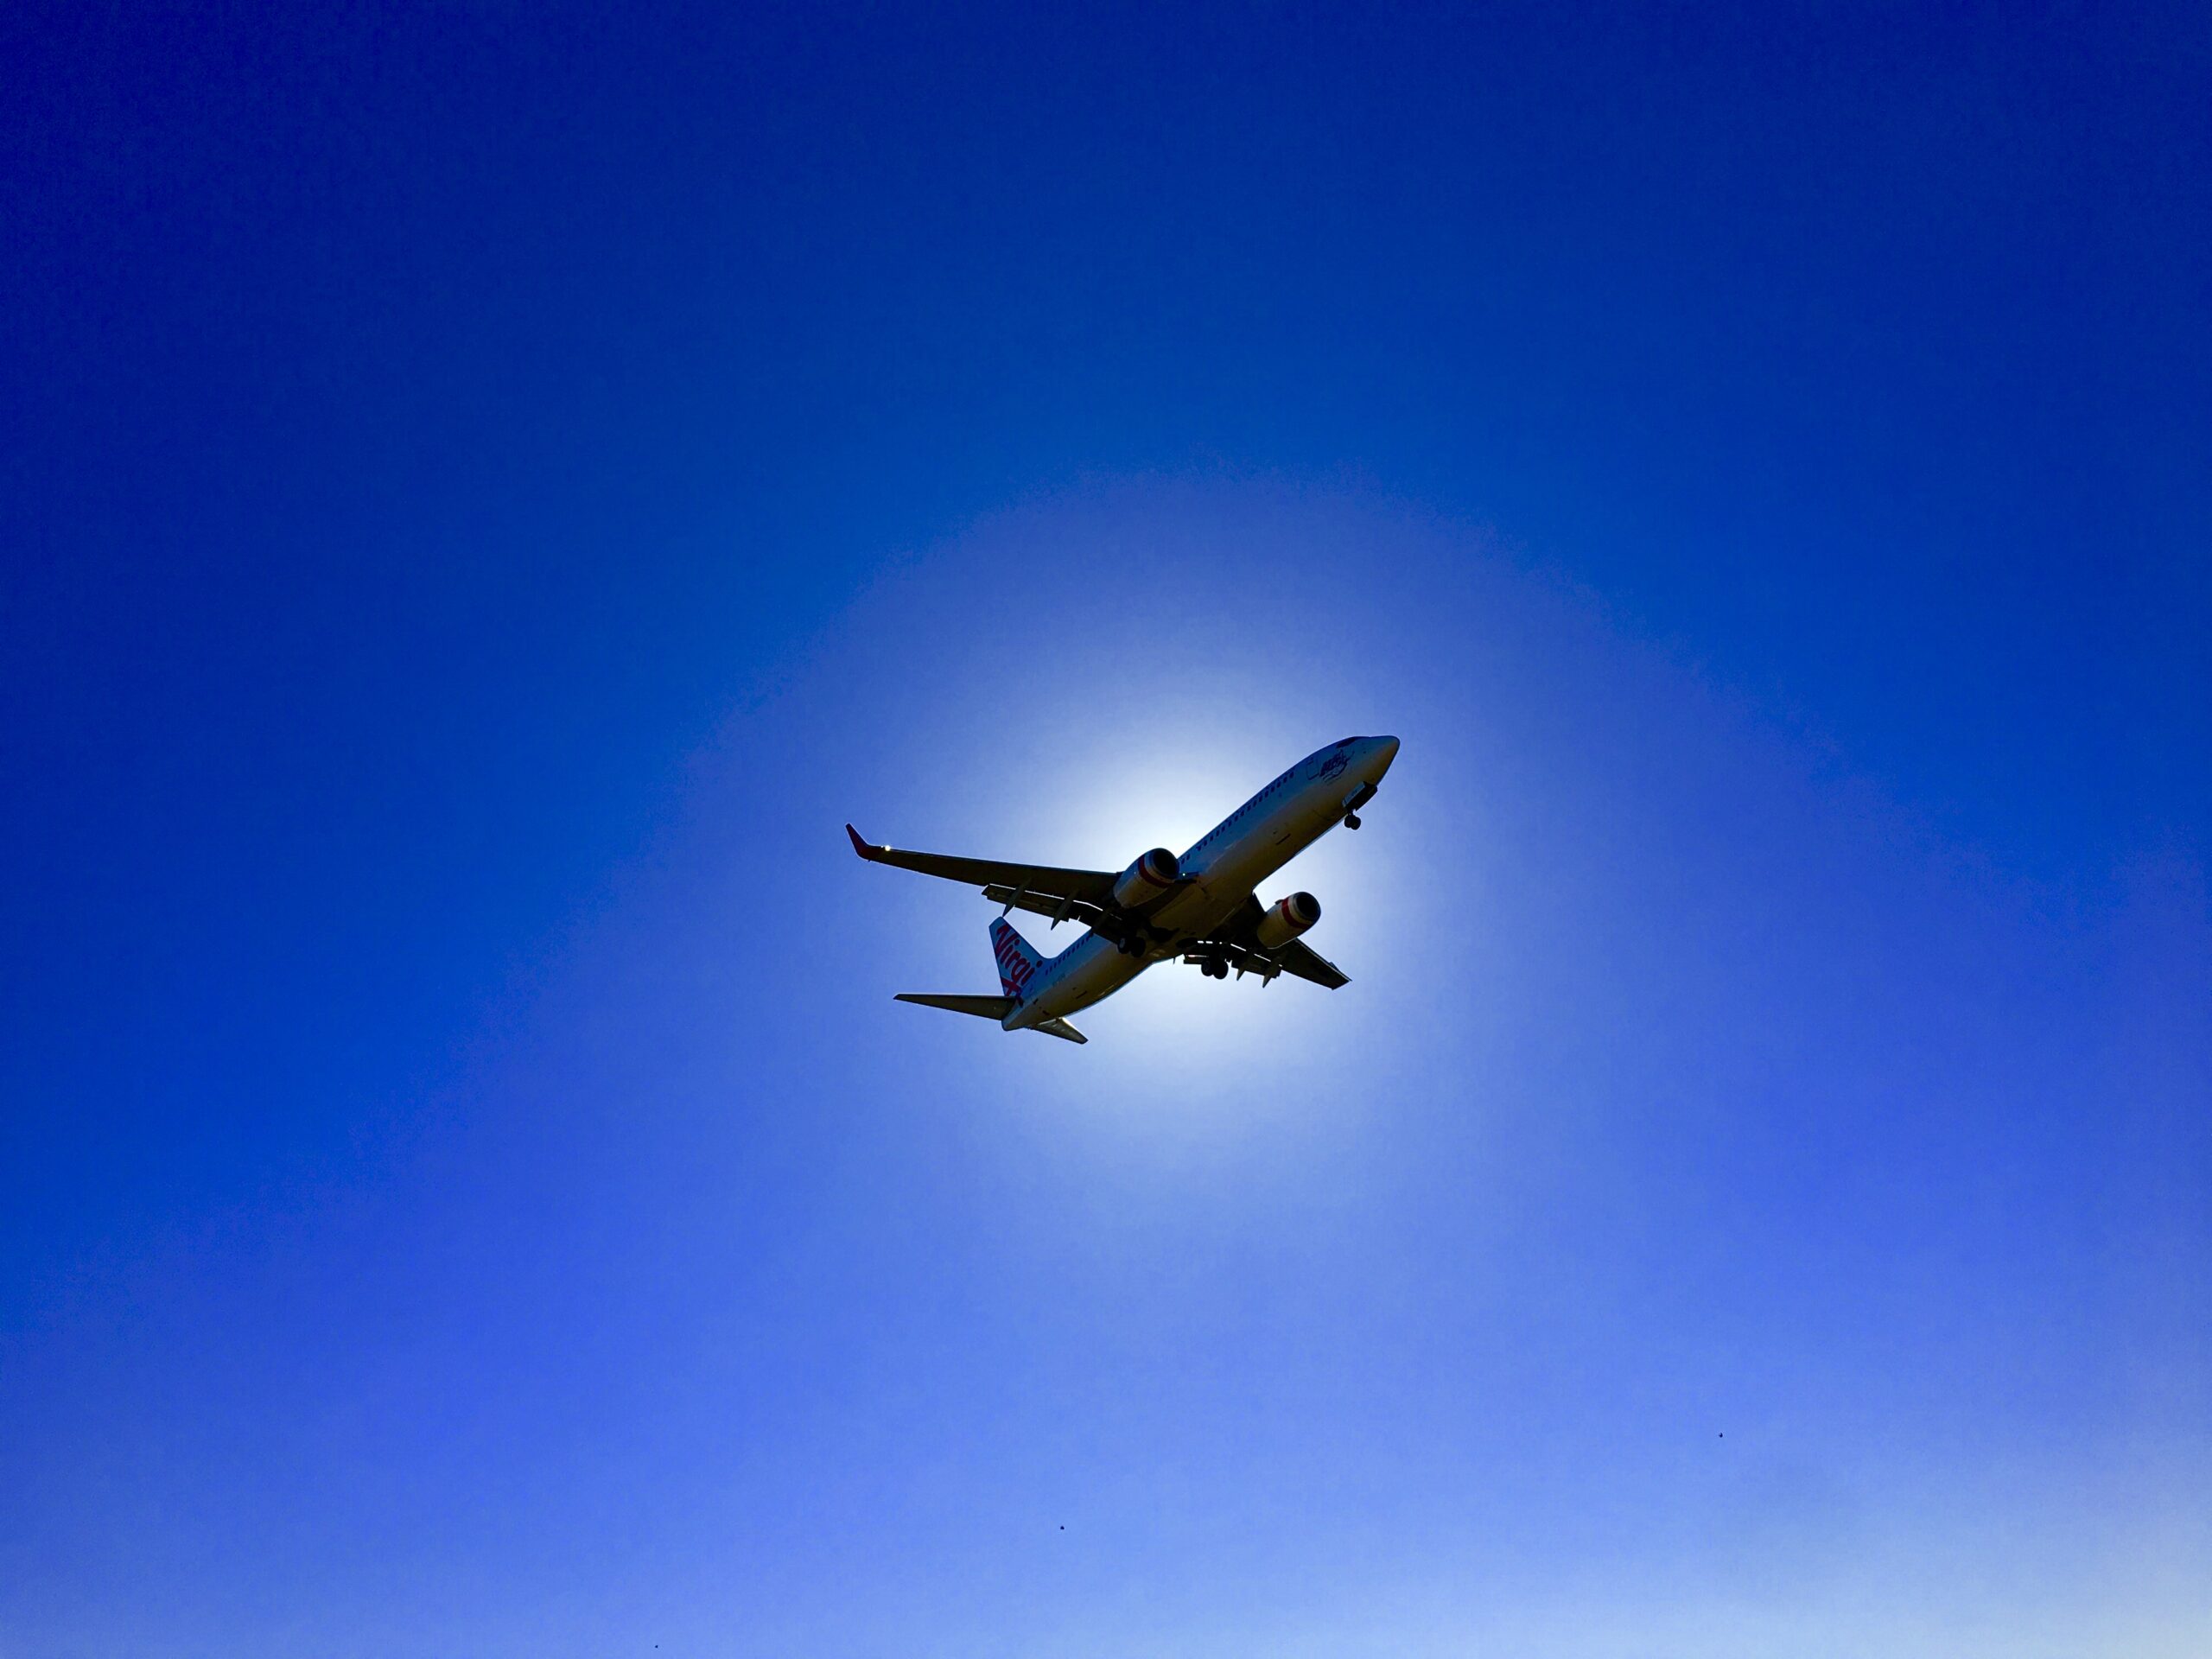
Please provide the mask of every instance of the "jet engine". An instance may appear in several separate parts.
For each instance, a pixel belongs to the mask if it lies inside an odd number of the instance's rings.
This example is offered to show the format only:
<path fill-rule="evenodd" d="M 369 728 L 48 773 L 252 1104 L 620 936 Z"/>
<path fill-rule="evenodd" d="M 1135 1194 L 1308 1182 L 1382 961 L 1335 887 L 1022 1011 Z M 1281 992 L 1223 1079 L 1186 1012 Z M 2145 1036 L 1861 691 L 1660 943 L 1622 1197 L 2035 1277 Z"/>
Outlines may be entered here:
<path fill-rule="evenodd" d="M 1155 848 L 1141 855 L 1117 878 L 1111 893 L 1114 904 L 1124 910 L 1141 910 L 1160 899 L 1180 877 L 1179 860 L 1165 848 Z"/>
<path fill-rule="evenodd" d="M 1310 893 L 1296 892 L 1276 902 L 1268 909 L 1255 931 L 1257 942 L 1263 950 L 1272 951 L 1298 938 L 1319 919 L 1321 910 L 1318 900 Z"/>

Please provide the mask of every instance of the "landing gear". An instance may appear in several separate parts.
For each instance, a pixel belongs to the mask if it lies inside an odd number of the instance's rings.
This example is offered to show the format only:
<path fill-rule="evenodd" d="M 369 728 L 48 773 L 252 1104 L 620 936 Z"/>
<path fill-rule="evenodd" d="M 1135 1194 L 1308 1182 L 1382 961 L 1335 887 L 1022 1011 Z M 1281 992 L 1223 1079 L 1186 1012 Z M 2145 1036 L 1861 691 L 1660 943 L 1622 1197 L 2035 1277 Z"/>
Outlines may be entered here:
<path fill-rule="evenodd" d="M 1202 971 L 1206 976 L 1224 980 L 1228 976 L 1229 967 L 1225 959 L 1217 957 L 1206 960 L 1201 964 Z"/>
<path fill-rule="evenodd" d="M 1145 953 L 1145 944 L 1140 938 L 1133 935 L 1124 937 L 1117 942 L 1117 949 L 1123 954 L 1140 957 Z"/>
<path fill-rule="evenodd" d="M 1347 813 L 1343 819 L 1344 826 L 1349 830 L 1357 830 L 1361 827 L 1361 821 L 1357 813 Z"/>

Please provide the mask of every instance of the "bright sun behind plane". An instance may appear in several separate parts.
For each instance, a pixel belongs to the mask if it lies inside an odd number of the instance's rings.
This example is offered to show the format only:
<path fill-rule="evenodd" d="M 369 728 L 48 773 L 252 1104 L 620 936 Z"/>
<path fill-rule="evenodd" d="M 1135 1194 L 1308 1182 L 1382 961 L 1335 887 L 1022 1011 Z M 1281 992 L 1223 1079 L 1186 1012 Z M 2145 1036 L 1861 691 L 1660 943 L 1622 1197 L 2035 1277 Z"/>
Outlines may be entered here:
<path fill-rule="evenodd" d="M 1164 847 L 1144 852 L 1120 874 L 905 851 L 870 845 L 848 823 L 854 849 L 862 858 L 973 885 L 1004 909 L 989 926 L 1001 995 L 898 994 L 897 1000 L 997 1020 L 1007 1030 L 1036 1030 L 1079 1044 L 1087 1040 L 1065 1018 L 1111 995 L 1154 963 L 1180 958 L 1215 978 L 1256 974 L 1265 982 L 1284 973 L 1334 989 L 1349 977 L 1305 944 L 1300 938 L 1319 918 L 1321 907 L 1311 893 L 1295 893 L 1264 906 L 1255 894 L 1257 886 L 1336 824 L 1358 829 L 1358 810 L 1372 798 L 1400 747 L 1395 736 L 1350 737 L 1315 753 L 1282 773 L 1179 858 Z M 1014 908 L 1085 925 L 1085 934 L 1057 957 L 1045 958 L 1003 918 Z"/>

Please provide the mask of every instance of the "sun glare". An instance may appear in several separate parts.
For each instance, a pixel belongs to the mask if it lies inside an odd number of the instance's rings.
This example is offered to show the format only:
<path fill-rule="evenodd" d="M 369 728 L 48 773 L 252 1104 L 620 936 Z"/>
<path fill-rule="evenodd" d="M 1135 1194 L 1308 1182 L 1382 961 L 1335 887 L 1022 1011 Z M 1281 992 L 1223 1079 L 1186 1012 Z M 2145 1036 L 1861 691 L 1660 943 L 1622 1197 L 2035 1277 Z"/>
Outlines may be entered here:
<path fill-rule="evenodd" d="M 1223 674 L 1224 683 L 1185 688 L 1177 695 L 1109 685 L 1088 698 L 1070 691 L 1063 706 L 1027 708 L 1004 744 L 969 754 L 945 785 L 932 817 L 950 849 L 1116 870 L 1156 845 L 1179 855 L 1291 763 L 1342 734 L 1343 714 L 1262 703 Z M 1317 1055 L 1335 1046 L 1313 1024 L 1312 1001 L 1332 994 L 1296 982 L 1209 981 L 1179 963 L 1161 963 L 1076 1022 L 1101 1039 L 1084 1056 L 1092 1082 L 1124 1061 L 1145 1071 L 1185 1109 L 1194 1091 L 1236 1097 L 1221 1086 L 1259 1057 L 1304 1042 Z M 1319 881 L 1319 872 L 1343 857 L 1332 836 L 1262 886 L 1262 899 Z M 1316 945 L 1326 954 L 1367 931 L 1351 925 L 1356 910 L 1341 899 L 1325 912 Z M 1014 916 L 1014 921 L 1041 951 L 1054 955 L 1080 937 L 1074 926 L 1052 927 L 1046 918 Z M 1353 850 L 1382 855 L 1381 836 Z"/>

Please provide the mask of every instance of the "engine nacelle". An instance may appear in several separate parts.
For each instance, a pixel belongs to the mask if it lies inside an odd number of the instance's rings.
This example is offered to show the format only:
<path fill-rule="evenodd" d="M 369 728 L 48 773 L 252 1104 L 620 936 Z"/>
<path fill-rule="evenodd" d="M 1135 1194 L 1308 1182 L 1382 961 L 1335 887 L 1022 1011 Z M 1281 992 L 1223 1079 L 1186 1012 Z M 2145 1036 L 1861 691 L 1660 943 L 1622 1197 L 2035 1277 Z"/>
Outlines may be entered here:
<path fill-rule="evenodd" d="M 1155 848 L 1141 855 L 1116 880 L 1111 893 L 1114 903 L 1122 910 L 1139 911 L 1157 901 L 1180 877 L 1179 860 L 1165 848 Z"/>
<path fill-rule="evenodd" d="M 1310 893 L 1296 892 L 1276 902 L 1267 910 L 1256 930 L 1257 942 L 1263 950 L 1272 951 L 1300 937 L 1319 920 L 1322 911 L 1317 899 Z"/>

